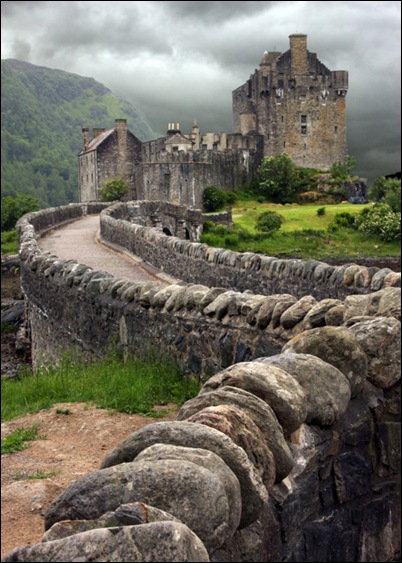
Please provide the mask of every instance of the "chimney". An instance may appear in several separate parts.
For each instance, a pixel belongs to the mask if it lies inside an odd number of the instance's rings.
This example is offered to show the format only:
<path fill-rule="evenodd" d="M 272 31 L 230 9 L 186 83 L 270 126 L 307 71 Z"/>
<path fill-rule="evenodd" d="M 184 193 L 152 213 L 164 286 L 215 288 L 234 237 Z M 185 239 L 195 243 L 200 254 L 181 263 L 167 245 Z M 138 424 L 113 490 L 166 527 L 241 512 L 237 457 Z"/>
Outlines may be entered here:
<path fill-rule="evenodd" d="M 89 145 L 89 128 L 85 127 L 83 128 L 82 129 L 82 134 L 83 146 L 83 150 L 87 150 Z"/>
<path fill-rule="evenodd" d="M 95 138 L 99 136 L 100 135 L 105 132 L 105 128 L 93 128 L 93 138 Z"/>
<path fill-rule="evenodd" d="M 303 34 L 293 34 L 289 36 L 290 41 L 291 59 L 291 67 L 294 75 L 308 75 L 308 62 L 307 39 L 307 35 Z"/>

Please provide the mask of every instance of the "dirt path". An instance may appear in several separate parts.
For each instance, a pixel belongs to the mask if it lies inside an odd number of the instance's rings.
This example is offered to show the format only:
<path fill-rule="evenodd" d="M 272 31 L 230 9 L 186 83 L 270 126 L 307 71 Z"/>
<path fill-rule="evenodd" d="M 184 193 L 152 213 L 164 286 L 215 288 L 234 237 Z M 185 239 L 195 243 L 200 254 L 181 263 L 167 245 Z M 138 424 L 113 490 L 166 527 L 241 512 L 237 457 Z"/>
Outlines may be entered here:
<path fill-rule="evenodd" d="M 163 407 L 164 418 L 156 419 L 118 413 L 114 413 L 81 403 L 57 404 L 48 410 L 18 418 L 2 424 L 1 431 L 2 438 L 10 434 L 17 428 L 38 425 L 40 435 L 47 435 L 46 439 L 30 442 L 30 447 L 20 452 L 1 456 L 1 556 L 16 547 L 38 543 L 44 533 L 44 515 L 47 508 L 58 495 L 71 483 L 87 473 L 97 470 L 105 455 L 129 434 L 153 422 L 174 419 L 178 410 L 173 406 Z M 38 472 L 55 474 L 44 479 L 29 480 L 28 476 Z M 63 411 L 70 411 L 70 414 L 57 413 L 56 409 Z"/>

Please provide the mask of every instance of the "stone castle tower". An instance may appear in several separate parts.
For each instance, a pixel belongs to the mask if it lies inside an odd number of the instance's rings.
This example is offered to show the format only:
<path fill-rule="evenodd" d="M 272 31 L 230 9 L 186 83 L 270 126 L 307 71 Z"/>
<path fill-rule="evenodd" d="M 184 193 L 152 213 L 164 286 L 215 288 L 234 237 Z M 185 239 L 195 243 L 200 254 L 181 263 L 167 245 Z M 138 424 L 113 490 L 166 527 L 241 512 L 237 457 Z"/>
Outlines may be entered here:
<path fill-rule="evenodd" d="M 307 50 L 307 34 L 292 34 L 290 38 L 290 49 L 284 53 L 274 52 L 265 52 L 260 63 L 260 69 L 255 72 L 246 83 L 233 92 L 233 108 L 234 132 L 245 135 L 260 134 L 264 139 L 264 156 L 278 156 L 285 151 L 298 166 L 328 170 L 334 162 L 345 161 L 347 155 L 345 106 L 348 87 L 348 71 L 332 71 L 319 61 L 316 54 Z"/>

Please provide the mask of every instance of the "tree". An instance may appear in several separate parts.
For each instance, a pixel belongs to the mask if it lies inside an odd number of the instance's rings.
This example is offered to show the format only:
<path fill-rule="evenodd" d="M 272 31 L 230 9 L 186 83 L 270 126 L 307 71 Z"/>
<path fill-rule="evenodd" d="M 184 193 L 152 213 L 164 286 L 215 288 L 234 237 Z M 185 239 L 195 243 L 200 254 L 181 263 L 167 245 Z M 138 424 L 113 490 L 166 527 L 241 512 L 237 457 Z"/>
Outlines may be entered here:
<path fill-rule="evenodd" d="M 121 178 L 116 177 L 112 179 L 105 182 L 103 186 L 100 190 L 100 198 L 102 202 L 108 202 L 121 200 L 128 192 L 128 187 L 125 181 Z"/>
<path fill-rule="evenodd" d="M 32 196 L 21 193 L 17 193 L 16 199 L 10 196 L 2 198 L 1 203 L 1 231 L 8 231 L 14 229 L 16 223 L 20 217 L 29 212 L 38 210 L 39 206 L 37 198 Z"/>
<path fill-rule="evenodd" d="M 204 208 L 206 212 L 216 212 L 222 210 L 227 202 L 227 198 L 226 193 L 222 190 L 214 186 L 207 186 L 204 191 L 203 196 L 203 202 Z"/>
<path fill-rule="evenodd" d="M 390 178 L 386 178 L 383 176 L 377 178 L 369 190 L 369 198 L 377 202 L 386 203 L 391 207 L 394 212 L 401 212 L 401 180 Z"/>
<path fill-rule="evenodd" d="M 284 202 L 292 200 L 298 189 L 297 174 L 297 168 L 285 151 L 281 156 L 265 157 L 260 167 L 259 172 L 260 182 L 258 190 L 260 194 L 264 196 L 266 200 L 277 202 Z"/>
<path fill-rule="evenodd" d="M 356 166 L 356 159 L 353 155 L 348 155 L 346 161 L 342 162 L 337 162 L 333 163 L 330 172 L 333 179 L 336 180 L 345 181 L 349 179 L 353 170 Z"/>

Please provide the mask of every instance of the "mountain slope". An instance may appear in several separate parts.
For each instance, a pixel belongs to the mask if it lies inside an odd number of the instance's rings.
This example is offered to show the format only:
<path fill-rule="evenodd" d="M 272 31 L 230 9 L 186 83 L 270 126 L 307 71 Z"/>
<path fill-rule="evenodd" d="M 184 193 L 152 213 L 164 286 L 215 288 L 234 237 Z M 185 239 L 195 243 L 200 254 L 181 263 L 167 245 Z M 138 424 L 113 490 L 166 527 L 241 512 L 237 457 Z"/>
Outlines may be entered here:
<path fill-rule="evenodd" d="M 10 59 L 1 62 L 1 196 L 14 196 L 18 191 L 37 197 L 44 206 L 56 206 L 79 200 L 77 154 L 82 146 L 81 128 L 85 126 L 112 128 L 116 118 L 127 118 L 130 130 L 141 140 L 148 140 L 156 136 L 137 108 L 116 96 L 106 87 L 93 79 Z"/>

